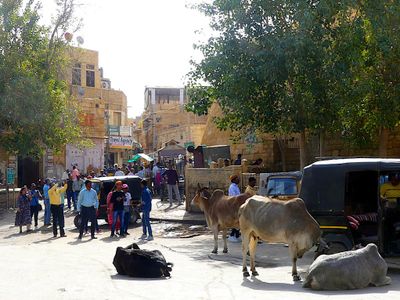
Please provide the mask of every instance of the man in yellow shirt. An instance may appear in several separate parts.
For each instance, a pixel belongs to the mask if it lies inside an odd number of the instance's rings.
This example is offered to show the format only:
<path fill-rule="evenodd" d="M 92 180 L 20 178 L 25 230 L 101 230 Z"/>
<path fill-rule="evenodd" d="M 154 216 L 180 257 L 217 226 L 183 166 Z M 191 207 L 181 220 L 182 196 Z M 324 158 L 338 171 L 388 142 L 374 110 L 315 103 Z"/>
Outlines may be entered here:
<path fill-rule="evenodd" d="M 397 206 L 397 199 L 400 198 L 400 182 L 398 174 L 389 174 L 389 182 L 382 184 L 380 188 L 380 195 L 383 202 L 387 202 L 387 207 L 394 208 Z"/>
<path fill-rule="evenodd" d="M 64 186 L 59 188 L 57 184 L 52 183 L 52 187 L 50 188 L 48 192 L 50 201 L 50 208 L 53 220 L 53 233 L 54 237 L 57 237 L 57 224 L 59 225 L 60 231 L 60 237 L 66 237 L 64 229 L 64 223 L 63 204 L 61 200 L 60 195 L 66 191 L 68 186 L 65 182 Z"/>
<path fill-rule="evenodd" d="M 383 205 L 385 209 L 384 212 L 384 246 L 386 252 L 392 252 L 391 246 L 391 242 L 395 236 L 395 223 L 399 222 L 400 216 L 399 208 L 400 190 L 400 182 L 398 174 L 393 173 L 389 175 L 389 182 L 382 184 L 380 188 L 380 194 Z"/>
<path fill-rule="evenodd" d="M 253 196 L 257 194 L 257 189 L 255 188 L 256 184 L 256 178 L 254 177 L 250 177 L 248 180 L 248 186 L 246 188 L 245 193 L 249 194 L 249 195 Z"/>

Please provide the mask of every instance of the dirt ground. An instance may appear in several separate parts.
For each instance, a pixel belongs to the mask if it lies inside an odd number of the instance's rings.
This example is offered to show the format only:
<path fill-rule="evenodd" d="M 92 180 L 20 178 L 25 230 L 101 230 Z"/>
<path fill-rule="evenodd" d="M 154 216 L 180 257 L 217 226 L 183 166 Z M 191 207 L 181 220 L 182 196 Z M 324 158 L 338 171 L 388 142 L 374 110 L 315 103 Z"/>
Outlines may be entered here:
<path fill-rule="evenodd" d="M 400 299 L 400 272 L 390 270 L 389 275 L 392 279 L 392 285 L 378 288 L 374 287 L 353 291 L 317 292 L 301 288 L 301 282 L 292 282 L 291 266 L 287 248 L 282 244 L 269 245 L 265 243 L 258 246 L 256 261 L 260 276 L 243 279 L 241 269 L 242 257 L 240 243 L 228 243 L 229 254 L 222 254 L 222 240 L 219 254 L 211 254 L 213 239 L 208 230 L 199 225 L 195 226 L 161 222 L 152 223 L 155 239 L 149 242 L 138 240 L 141 233 L 140 224 L 130 230 L 131 235 L 126 238 L 110 238 L 107 224 L 101 223 L 101 232 L 96 240 L 90 240 L 90 235 L 85 236 L 82 241 L 77 240 L 78 233 L 73 224 L 73 214 L 66 212 L 66 238 L 53 238 L 51 228 L 42 227 L 31 233 L 19 234 L 17 228 L 13 226 L 14 211 L 1 211 L 0 216 L 0 263 L 2 271 L 0 275 L 0 299 L 134 299 L 297 299 Z M 121 276 L 116 273 L 112 262 L 116 247 L 128 245 L 136 241 L 143 249 L 160 249 L 168 262 L 174 263 L 172 278 L 148 280 Z M 302 278 L 312 261 L 313 253 L 309 252 L 299 261 L 298 268 Z"/>

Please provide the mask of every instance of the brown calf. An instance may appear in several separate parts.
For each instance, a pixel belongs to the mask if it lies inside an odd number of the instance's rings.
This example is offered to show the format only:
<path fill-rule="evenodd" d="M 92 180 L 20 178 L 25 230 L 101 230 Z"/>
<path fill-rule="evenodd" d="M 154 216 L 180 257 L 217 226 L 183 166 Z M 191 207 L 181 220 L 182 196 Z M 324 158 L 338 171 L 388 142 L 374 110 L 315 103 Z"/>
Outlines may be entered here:
<path fill-rule="evenodd" d="M 238 213 L 240 206 L 251 196 L 247 194 L 243 194 L 236 196 L 225 196 L 222 190 L 215 190 L 211 195 L 207 188 L 200 188 L 200 186 L 195 196 L 192 201 L 204 212 L 208 226 L 212 231 L 214 235 L 214 248 L 212 253 L 218 253 L 218 233 L 222 230 L 223 234 L 224 248 L 223 253 L 228 253 L 226 238 L 228 228 L 239 228 L 239 218 Z"/>

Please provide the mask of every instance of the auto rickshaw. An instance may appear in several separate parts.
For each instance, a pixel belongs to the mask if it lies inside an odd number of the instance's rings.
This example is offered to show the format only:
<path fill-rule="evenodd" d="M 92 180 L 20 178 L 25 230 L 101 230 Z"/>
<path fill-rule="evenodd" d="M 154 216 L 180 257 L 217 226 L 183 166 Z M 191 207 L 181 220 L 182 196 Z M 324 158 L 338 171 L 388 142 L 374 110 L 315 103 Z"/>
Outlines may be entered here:
<path fill-rule="evenodd" d="M 131 207 L 131 218 L 130 222 L 135 223 L 140 217 L 139 211 L 138 207 L 141 201 L 141 185 L 140 187 L 141 178 L 137 176 L 131 175 L 125 176 L 115 176 L 101 177 L 89 179 L 92 183 L 92 187 L 97 193 L 99 201 L 99 207 L 97 217 L 97 219 L 103 219 L 108 223 L 107 210 L 107 196 L 114 186 L 116 181 L 121 181 L 129 185 L 129 192 L 131 193 L 133 205 Z M 77 215 L 74 220 L 74 223 L 77 228 L 79 228 L 81 223 L 81 216 Z"/>
<path fill-rule="evenodd" d="M 302 175 L 302 171 L 294 171 L 290 172 L 263 173 L 260 173 L 260 181 L 259 194 L 265 196 L 282 200 L 289 200 L 298 197 L 300 189 Z"/>
<path fill-rule="evenodd" d="M 400 174 L 400 159 L 362 158 L 351 158 L 347 159 L 335 159 L 316 162 L 304 168 L 300 196 L 304 201 L 309 212 L 319 223 L 322 230 L 322 237 L 328 244 L 330 248 L 329 253 L 341 252 L 352 249 L 356 245 L 365 245 L 369 243 L 375 243 L 383 257 L 395 257 L 400 256 L 400 199 L 397 199 L 396 207 L 388 208 L 385 201 L 380 196 L 381 185 L 388 181 L 391 174 Z M 388 218 L 389 212 L 393 213 L 393 209 L 397 214 L 397 218 Z"/>

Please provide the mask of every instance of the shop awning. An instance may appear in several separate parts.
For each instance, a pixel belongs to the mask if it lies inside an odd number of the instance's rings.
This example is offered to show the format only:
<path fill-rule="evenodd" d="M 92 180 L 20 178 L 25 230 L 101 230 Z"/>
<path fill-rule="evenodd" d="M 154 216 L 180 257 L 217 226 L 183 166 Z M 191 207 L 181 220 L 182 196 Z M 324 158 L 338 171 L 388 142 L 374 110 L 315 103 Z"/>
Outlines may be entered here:
<path fill-rule="evenodd" d="M 143 159 L 149 162 L 152 162 L 154 159 L 147 155 L 143 153 L 138 153 L 140 154 L 136 154 L 132 159 L 128 160 L 128 162 L 134 162 L 142 158 Z"/>

